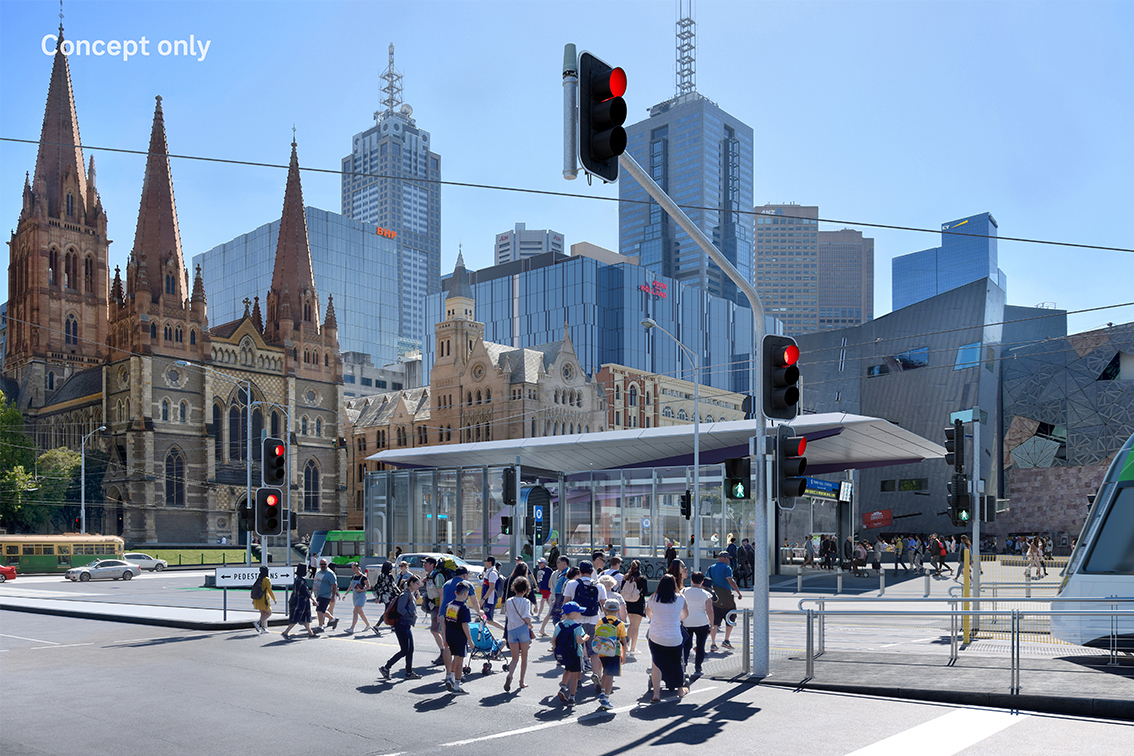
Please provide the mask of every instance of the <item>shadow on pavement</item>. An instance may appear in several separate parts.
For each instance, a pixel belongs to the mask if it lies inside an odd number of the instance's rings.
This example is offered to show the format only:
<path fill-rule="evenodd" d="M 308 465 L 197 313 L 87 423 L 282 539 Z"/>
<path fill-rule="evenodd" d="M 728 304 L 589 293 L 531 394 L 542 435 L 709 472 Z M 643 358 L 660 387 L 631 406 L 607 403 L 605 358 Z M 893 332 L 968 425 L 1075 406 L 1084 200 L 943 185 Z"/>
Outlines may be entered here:
<path fill-rule="evenodd" d="M 656 722 L 660 725 L 652 732 L 628 744 L 604 753 L 599 756 L 613 756 L 631 751 L 645 745 L 674 745 L 679 744 L 702 745 L 721 733 L 726 722 L 744 721 L 760 711 L 758 706 L 733 702 L 732 698 L 746 690 L 746 686 L 730 689 L 704 704 L 698 705 L 686 699 L 668 698 L 658 703 L 637 708 L 629 712 L 629 716 L 648 722 Z M 686 723 L 690 718 L 698 718 L 697 723 Z M 708 718 L 708 723 L 700 721 Z M 672 720 L 667 724 L 663 720 Z"/>
<path fill-rule="evenodd" d="M 201 640 L 212 636 L 206 635 L 198 635 L 196 636 L 182 636 L 150 639 L 128 643 L 117 643 L 109 644 L 104 648 L 141 648 L 153 646 L 158 646 L 189 641 Z M 246 639 L 252 636 L 245 636 L 241 635 L 235 637 Z"/>

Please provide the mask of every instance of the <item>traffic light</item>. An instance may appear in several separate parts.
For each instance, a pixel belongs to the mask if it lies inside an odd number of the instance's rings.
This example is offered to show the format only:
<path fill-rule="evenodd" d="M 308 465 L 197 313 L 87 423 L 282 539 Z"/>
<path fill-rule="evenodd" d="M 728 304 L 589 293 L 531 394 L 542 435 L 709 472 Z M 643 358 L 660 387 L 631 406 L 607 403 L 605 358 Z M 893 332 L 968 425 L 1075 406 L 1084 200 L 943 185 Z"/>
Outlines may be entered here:
<path fill-rule="evenodd" d="M 790 420 L 797 416 L 800 396 L 798 385 L 800 374 L 797 364 L 800 356 L 800 352 L 795 340 L 789 337 L 771 334 L 764 337 L 762 354 L 763 366 L 763 408 L 765 417 L 777 419 Z"/>
<path fill-rule="evenodd" d="M 970 524 L 973 516 L 972 507 L 972 498 L 968 491 L 968 477 L 958 473 L 953 475 L 951 481 L 947 484 L 948 490 L 947 499 L 951 521 L 955 527 L 964 527 Z"/>
<path fill-rule="evenodd" d="M 775 478 L 777 485 L 776 498 L 783 499 L 803 496 L 806 486 L 805 474 L 807 463 L 805 455 L 807 442 L 805 436 L 794 436 L 794 428 L 781 424 L 777 429 L 777 437 L 775 451 Z"/>
<path fill-rule="evenodd" d="M 724 462 L 726 500 L 742 500 L 751 498 L 751 470 L 749 457 L 728 458 Z"/>
<path fill-rule="evenodd" d="M 503 470 L 502 483 L 502 503 L 506 506 L 513 506 L 516 502 L 516 469 L 513 467 L 505 467 Z"/>
<path fill-rule="evenodd" d="M 963 421 L 955 420 L 953 426 L 945 429 L 946 444 L 945 442 L 946 453 L 945 458 L 948 465 L 952 466 L 956 474 L 963 474 L 964 470 L 965 448 L 965 435 Z"/>
<path fill-rule="evenodd" d="M 627 106 L 622 96 L 626 90 L 626 75 L 622 68 L 614 68 L 586 51 L 580 55 L 578 69 L 579 92 L 578 119 L 578 151 L 581 165 L 588 173 L 609 182 L 617 181 L 619 171 L 618 156 L 625 151 L 627 140 L 626 132 L 622 126 L 627 116 Z"/>
<path fill-rule="evenodd" d="M 255 528 L 255 520 L 253 508 L 246 503 L 239 509 L 239 522 L 241 530 L 247 532 L 253 532 Z"/>
<path fill-rule="evenodd" d="M 287 478 L 287 446 L 282 439 L 269 437 L 262 441 L 262 485 L 268 487 L 279 487 L 284 486 Z"/>
<path fill-rule="evenodd" d="M 500 525 L 500 531 L 501 535 L 512 535 L 512 516 L 501 516 Z"/>
<path fill-rule="evenodd" d="M 255 532 L 262 536 L 277 536 L 283 533 L 283 512 L 281 490 L 274 488 L 259 488 L 257 492 L 255 519 Z"/>
<path fill-rule="evenodd" d="M 680 510 L 682 517 L 688 520 L 692 518 L 692 500 L 691 491 L 687 490 L 681 495 L 680 504 Z"/>

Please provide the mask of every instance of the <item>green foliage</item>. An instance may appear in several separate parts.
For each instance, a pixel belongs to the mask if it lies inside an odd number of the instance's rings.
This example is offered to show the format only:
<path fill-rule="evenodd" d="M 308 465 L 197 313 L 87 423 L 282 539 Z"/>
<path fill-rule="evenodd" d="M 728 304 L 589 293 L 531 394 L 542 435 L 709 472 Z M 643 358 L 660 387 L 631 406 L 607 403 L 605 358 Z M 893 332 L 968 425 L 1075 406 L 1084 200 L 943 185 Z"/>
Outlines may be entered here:
<path fill-rule="evenodd" d="M 20 412 L 0 391 L 0 524 L 10 532 L 22 532 L 42 527 L 46 521 L 46 514 L 43 508 L 36 504 L 38 493 L 33 469 L 34 461 L 34 446 L 31 439 L 24 432 L 24 421 Z"/>

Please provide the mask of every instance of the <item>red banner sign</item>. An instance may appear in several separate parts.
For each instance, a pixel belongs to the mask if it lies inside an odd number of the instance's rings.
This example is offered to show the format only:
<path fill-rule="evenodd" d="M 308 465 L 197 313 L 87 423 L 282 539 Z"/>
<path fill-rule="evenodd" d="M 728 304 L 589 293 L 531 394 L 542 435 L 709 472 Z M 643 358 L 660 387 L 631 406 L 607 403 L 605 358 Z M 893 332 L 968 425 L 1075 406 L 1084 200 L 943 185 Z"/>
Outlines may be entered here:
<path fill-rule="evenodd" d="M 866 513 L 863 513 L 863 526 L 867 529 L 879 528 L 892 526 L 892 509 L 885 509 Z"/>

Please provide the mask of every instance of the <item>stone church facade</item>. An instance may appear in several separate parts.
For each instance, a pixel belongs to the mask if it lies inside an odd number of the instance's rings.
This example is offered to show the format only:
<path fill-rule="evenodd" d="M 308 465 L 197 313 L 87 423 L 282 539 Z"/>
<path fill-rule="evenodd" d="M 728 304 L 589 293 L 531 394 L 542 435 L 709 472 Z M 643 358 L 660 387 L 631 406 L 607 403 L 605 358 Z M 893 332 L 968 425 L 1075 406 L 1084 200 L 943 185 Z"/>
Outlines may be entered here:
<path fill-rule="evenodd" d="M 191 543 L 241 540 L 238 511 L 246 499 L 249 452 L 252 458 L 252 488 L 258 487 L 261 431 L 290 440 L 290 501 L 300 533 L 341 527 L 346 507 L 342 372 L 333 302 L 328 300 L 323 319 L 312 271 L 296 146 L 293 141 L 272 285 L 263 308 L 254 292 L 239 320 L 210 328 L 204 285 L 198 268 L 191 289 L 181 244 L 161 101 L 157 98 L 134 243 L 125 272 L 109 272 L 105 213 L 95 185 L 94 160 L 84 166 L 67 58 L 56 51 L 34 177 L 25 182 L 23 208 L 10 244 L 9 323 L 3 389 L 20 407 L 40 451 L 63 446 L 100 450 L 110 457 L 104 481 L 105 502 L 88 502 L 88 530 L 121 535 L 130 543 Z"/>

